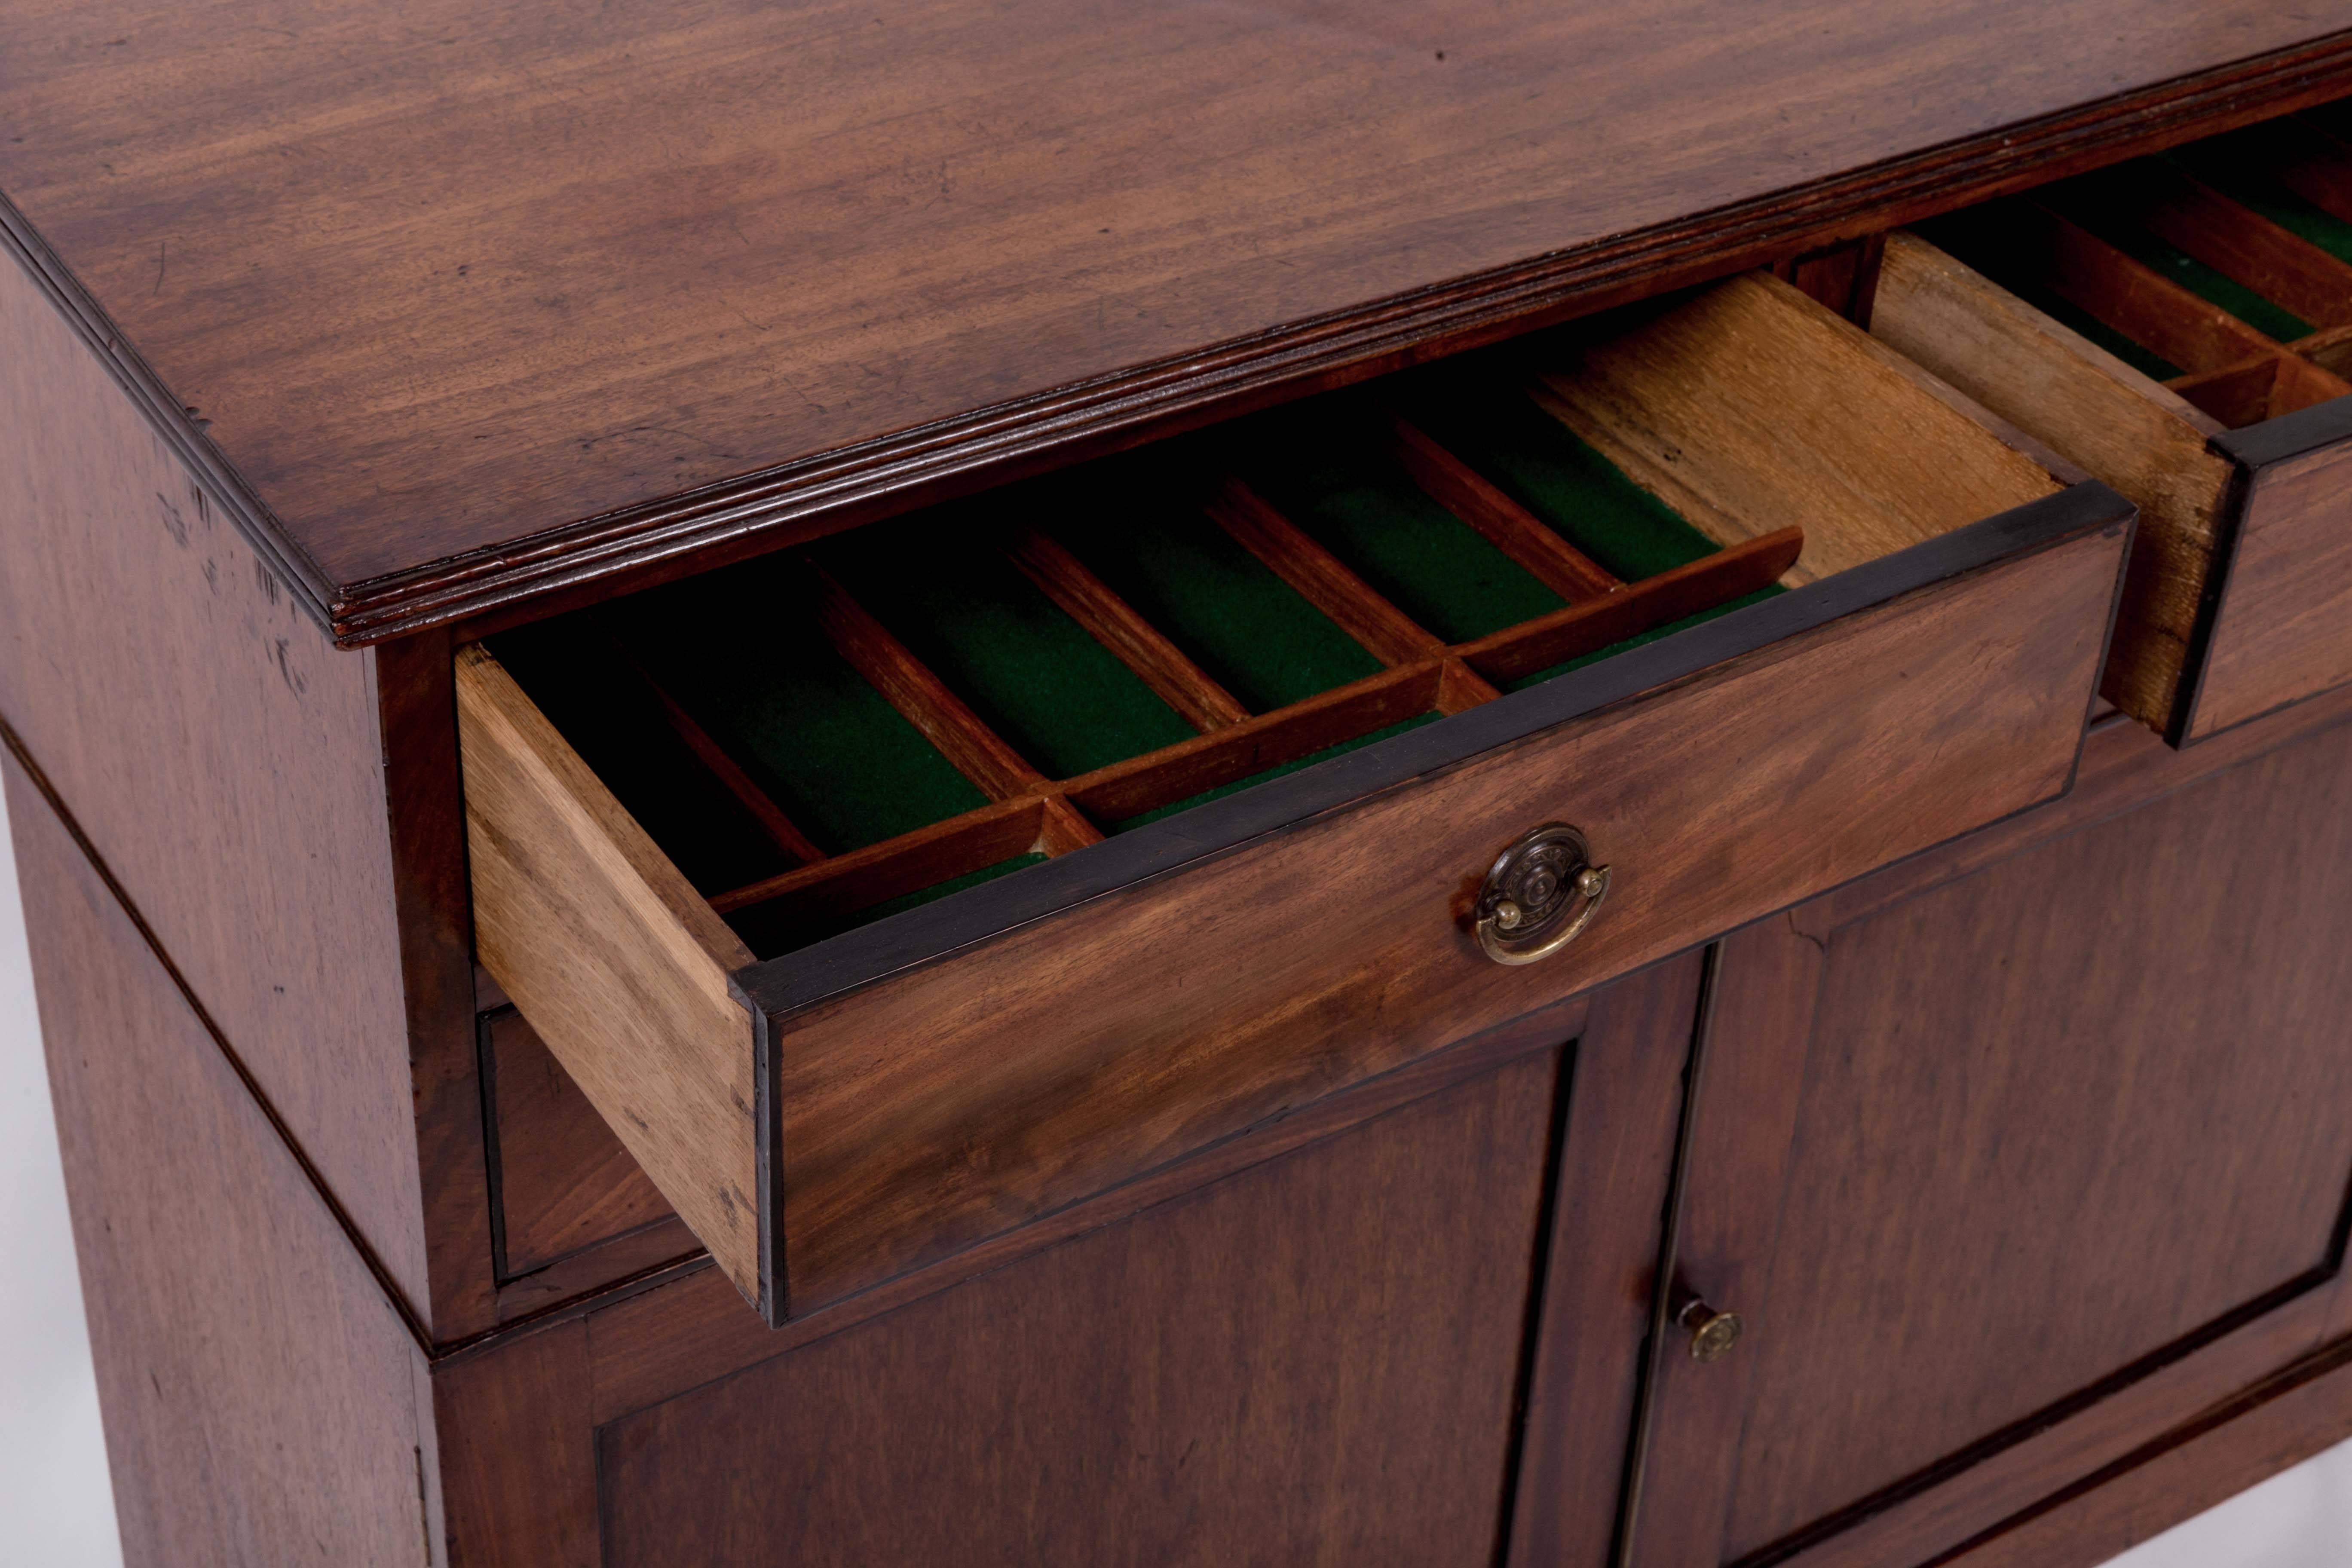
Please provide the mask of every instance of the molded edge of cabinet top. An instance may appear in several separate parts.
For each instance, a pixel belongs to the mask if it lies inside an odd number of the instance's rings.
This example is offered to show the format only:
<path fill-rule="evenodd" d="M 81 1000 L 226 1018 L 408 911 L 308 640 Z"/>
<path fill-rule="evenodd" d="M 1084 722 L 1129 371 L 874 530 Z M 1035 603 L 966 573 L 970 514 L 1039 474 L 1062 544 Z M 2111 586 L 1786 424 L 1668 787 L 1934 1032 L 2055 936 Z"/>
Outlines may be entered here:
<path fill-rule="evenodd" d="M 561 594 L 595 597 L 1391 362 L 1480 338 L 2352 89 L 2352 37 L 2273 0 L 2186 9 L 2138 0 L 1853 6 L 1702 0 L 1668 19 L 1622 0 L 1580 7 L 1381 5 L 1323 16 L 1204 5 L 999 11 L 950 0 L 888 16 L 832 5 L 625 8 L 453 5 L 145 8 L 34 0 L 0 21 L 0 228 L 339 639 L 354 644 Z"/>

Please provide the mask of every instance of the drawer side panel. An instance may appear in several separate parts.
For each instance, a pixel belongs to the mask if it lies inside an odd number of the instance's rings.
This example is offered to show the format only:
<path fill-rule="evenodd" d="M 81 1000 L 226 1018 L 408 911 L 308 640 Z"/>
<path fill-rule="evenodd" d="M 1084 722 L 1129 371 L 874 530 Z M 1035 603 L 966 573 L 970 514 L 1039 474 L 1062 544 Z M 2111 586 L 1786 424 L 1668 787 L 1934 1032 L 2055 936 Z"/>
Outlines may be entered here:
<path fill-rule="evenodd" d="M 476 646 L 459 653 L 456 682 L 478 956 L 657 1186 L 748 1298 L 761 1294 L 751 1019 L 730 988 L 728 973 L 751 958 L 486 651 Z"/>
<path fill-rule="evenodd" d="M 1873 334 L 2111 485 L 2139 508 L 2139 525 L 2102 690 L 2109 702 L 2160 731 L 2169 726 L 2234 466 L 2208 445 L 2220 426 L 2176 395 L 1923 239 L 1899 231 L 1888 237 L 1870 325 Z"/>

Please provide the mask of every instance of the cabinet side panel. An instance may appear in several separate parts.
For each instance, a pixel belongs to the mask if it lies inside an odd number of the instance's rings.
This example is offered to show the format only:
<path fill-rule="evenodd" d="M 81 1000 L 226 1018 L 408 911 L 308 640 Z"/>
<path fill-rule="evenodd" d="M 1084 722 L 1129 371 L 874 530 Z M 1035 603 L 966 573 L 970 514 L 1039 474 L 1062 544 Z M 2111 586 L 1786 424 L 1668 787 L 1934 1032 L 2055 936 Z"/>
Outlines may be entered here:
<path fill-rule="evenodd" d="M 126 1561 L 135 1563 L 318 1563 L 403 1565 L 438 1562 L 423 1479 L 433 1449 L 420 1353 L 369 1271 L 152 953 L 42 799 L 12 763 L 3 763 L 7 797 Z"/>
<path fill-rule="evenodd" d="M 0 264 L 0 709 L 380 1258 L 414 1303 L 424 1300 L 425 1266 L 401 968 L 372 655 L 336 651 L 128 401 L 104 367 L 17 264 Z"/>

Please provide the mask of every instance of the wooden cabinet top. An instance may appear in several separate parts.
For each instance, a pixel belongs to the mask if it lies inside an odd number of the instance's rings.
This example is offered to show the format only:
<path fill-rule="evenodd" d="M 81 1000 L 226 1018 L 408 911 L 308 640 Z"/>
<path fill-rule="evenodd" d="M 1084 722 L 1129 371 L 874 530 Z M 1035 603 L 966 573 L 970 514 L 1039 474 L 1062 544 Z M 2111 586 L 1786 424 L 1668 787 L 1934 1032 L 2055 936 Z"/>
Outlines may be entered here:
<path fill-rule="evenodd" d="M 0 183 L 8 233 L 315 609 L 349 642 L 555 594 L 593 595 L 1225 409 L 1954 201 L 2352 86 L 2352 18 L 2269 0 L 1978 0 L 1854 6 L 1802 0 L 1244 7 L 1218 5 L 656 5 L 319 3 L 162 7 L 32 0 L 0 16 Z"/>

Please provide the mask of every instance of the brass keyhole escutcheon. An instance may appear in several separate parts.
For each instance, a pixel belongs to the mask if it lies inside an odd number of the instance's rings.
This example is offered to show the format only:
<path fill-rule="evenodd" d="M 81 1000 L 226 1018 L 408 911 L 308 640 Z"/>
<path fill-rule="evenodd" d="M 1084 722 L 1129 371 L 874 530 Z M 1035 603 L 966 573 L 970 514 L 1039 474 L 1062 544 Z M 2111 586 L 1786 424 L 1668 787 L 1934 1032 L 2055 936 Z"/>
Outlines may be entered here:
<path fill-rule="evenodd" d="M 1675 1315 L 1675 1323 L 1689 1333 L 1691 1358 L 1701 1363 L 1711 1362 L 1728 1352 L 1738 1341 L 1744 1323 L 1736 1313 L 1719 1311 L 1702 1300 L 1694 1297 L 1683 1304 Z"/>
<path fill-rule="evenodd" d="M 1482 951 L 1493 961 L 1508 965 L 1528 964 L 1559 951 L 1582 932 L 1599 909 L 1610 885 L 1610 868 L 1593 864 L 1588 843 L 1580 829 L 1556 821 L 1528 831 L 1503 851 L 1488 869 L 1475 909 L 1475 932 Z"/>

